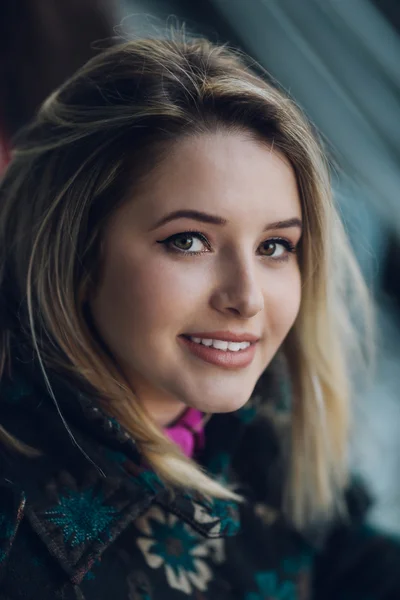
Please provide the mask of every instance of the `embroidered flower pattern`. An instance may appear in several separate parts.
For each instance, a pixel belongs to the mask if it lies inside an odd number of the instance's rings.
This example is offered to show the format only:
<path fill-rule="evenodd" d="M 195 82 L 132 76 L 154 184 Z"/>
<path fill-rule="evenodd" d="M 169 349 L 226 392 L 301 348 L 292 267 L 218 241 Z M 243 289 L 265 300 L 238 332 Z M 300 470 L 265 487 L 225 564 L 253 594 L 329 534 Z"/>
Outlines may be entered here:
<path fill-rule="evenodd" d="M 296 597 L 299 600 L 305 600 L 310 598 L 311 594 L 311 579 L 312 559 L 313 557 L 311 553 L 301 554 L 283 560 L 282 567 L 285 574 L 293 578 L 296 588 Z"/>
<path fill-rule="evenodd" d="M 137 544 L 143 554 L 148 565 L 154 569 L 163 567 L 169 586 L 188 595 L 194 590 L 206 591 L 212 576 L 211 569 L 205 560 L 211 550 L 208 546 L 208 541 L 199 541 L 199 538 L 189 526 L 173 514 L 164 512 L 158 506 L 153 506 L 146 515 L 136 522 L 136 526 L 143 535 L 137 539 Z M 224 554 L 213 546 L 212 550 L 214 560 L 222 559 Z"/>
<path fill-rule="evenodd" d="M 66 494 L 61 496 L 57 507 L 47 511 L 44 514 L 48 521 L 52 522 L 62 529 L 65 542 L 70 544 L 73 548 L 85 542 L 98 539 L 101 533 L 106 532 L 114 520 L 117 511 L 114 507 L 105 505 L 103 496 L 100 492 L 96 494 L 93 488 L 82 491 L 69 490 Z"/>
<path fill-rule="evenodd" d="M 240 523 L 239 522 L 239 514 L 238 507 L 237 503 L 225 500 L 218 499 L 214 499 L 213 504 L 213 514 L 217 516 L 221 523 L 221 531 L 225 532 L 223 534 L 228 536 L 235 535 L 238 531 Z"/>
<path fill-rule="evenodd" d="M 27 472 L 22 474 L 22 483 L 26 480 L 33 486 L 36 472 L 39 486 L 30 496 L 27 511 L 23 494 L 18 498 L 21 481 L 10 492 L 2 489 L 12 481 L 0 481 L 0 574 L 6 573 L 7 585 L 16 586 L 7 595 L 14 598 L 14 590 L 29 596 L 31 591 L 44 600 L 53 599 L 57 592 L 51 585 L 59 571 L 56 560 L 69 571 L 68 585 L 73 584 L 76 597 L 98 598 L 103 597 L 128 600 L 171 600 L 177 597 L 196 600 L 237 598 L 243 600 L 310 600 L 313 590 L 314 551 L 287 527 L 281 513 L 267 504 L 268 498 L 254 505 L 251 494 L 243 518 L 244 535 L 232 540 L 220 536 L 235 534 L 240 526 L 238 504 L 224 500 L 217 500 L 199 493 L 178 491 L 173 495 L 163 494 L 163 482 L 150 469 L 146 469 L 138 449 L 136 458 L 134 441 L 95 407 L 91 407 L 84 446 L 89 455 L 99 459 L 100 467 L 108 475 L 106 480 L 85 460 L 80 465 L 75 451 L 64 464 L 74 465 L 73 473 L 55 470 L 52 453 L 34 468 L 33 461 L 26 461 Z M 389 590 L 399 554 L 387 537 L 377 536 L 371 528 L 354 534 L 354 555 L 349 548 L 349 568 L 355 563 L 362 545 L 367 542 L 373 548 L 379 564 L 386 564 L 378 574 L 393 597 L 400 597 L 396 589 Z M 238 417 L 231 415 L 238 428 L 230 430 L 222 424 L 215 455 L 211 442 L 207 456 L 217 473 L 227 473 L 229 486 L 240 480 L 241 474 L 230 468 L 231 453 L 230 436 L 240 438 L 241 429 L 254 417 L 254 405 L 250 404 Z M 21 384 L 12 390 L 6 410 L 18 419 L 21 411 L 17 402 L 25 397 L 33 401 L 24 414 L 27 421 L 34 410 L 34 424 L 40 413 L 50 430 L 57 430 L 59 416 L 51 402 L 46 403 L 42 392 L 30 391 Z M 349 589 L 343 589 L 341 580 L 334 581 L 340 600 L 372 600 L 373 589 L 368 576 L 361 582 L 356 568 L 354 581 L 349 576 L 344 583 Z M 262 475 L 253 467 L 252 454 L 244 455 L 243 469 L 254 474 L 255 480 Z M 265 429 L 254 428 L 255 435 L 269 437 L 270 427 Z M 59 398 L 73 408 L 68 391 Z M 279 427 L 286 422 L 286 414 L 279 415 Z M 329 594 L 322 581 L 320 597 Z M 264 406 L 261 422 L 270 417 Z M 8 554 L 12 570 L 6 572 Z M 245 477 L 243 488 L 252 487 Z M 90 398 L 82 405 L 90 407 Z M 16 565 L 21 571 L 14 577 Z M 277 412 L 272 402 L 271 414 Z"/>
<path fill-rule="evenodd" d="M 197 502 L 192 499 L 191 503 L 193 510 L 193 519 L 199 524 L 208 526 L 208 536 L 212 537 L 216 537 L 220 535 L 229 536 L 235 535 L 238 531 L 240 526 L 240 521 L 238 507 L 237 503 L 225 500 L 215 498 L 205 505 Z"/>
<path fill-rule="evenodd" d="M 258 573 L 255 578 L 260 592 L 250 592 L 245 595 L 245 600 L 296 600 L 297 597 L 295 584 L 291 581 L 287 581 L 279 582 L 277 573 L 273 571 L 265 571 L 267 572 Z"/>

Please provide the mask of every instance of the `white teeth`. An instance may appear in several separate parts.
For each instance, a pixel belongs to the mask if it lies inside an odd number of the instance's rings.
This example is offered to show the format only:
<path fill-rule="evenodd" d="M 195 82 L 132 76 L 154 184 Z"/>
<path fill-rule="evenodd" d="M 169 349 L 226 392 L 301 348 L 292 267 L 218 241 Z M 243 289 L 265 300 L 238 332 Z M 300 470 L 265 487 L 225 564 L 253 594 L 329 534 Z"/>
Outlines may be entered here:
<path fill-rule="evenodd" d="M 199 338 L 195 337 L 189 337 L 193 342 L 204 345 L 208 347 L 212 346 L 217 349 L 225 351 L 230 351 L 235 352 L 246 349 L 251 345 L 250 342 L 229 342 L 220 340 L 204 339 Z"/>
<path fill-rule="evenodd" d="M 229 344 L 228 342 L 228 350 L 231 351 L 236 352 L 240 350 L 241 346 L 241 344 L 239 343 L 230 342 Z"/>
<path fill-rule="evenodd" d="M 220 350 L 225 350 L 225 352 L 228 348 L 228 342 L 224 341 L 217 340 L 213 340 L 213 347 Z"/>

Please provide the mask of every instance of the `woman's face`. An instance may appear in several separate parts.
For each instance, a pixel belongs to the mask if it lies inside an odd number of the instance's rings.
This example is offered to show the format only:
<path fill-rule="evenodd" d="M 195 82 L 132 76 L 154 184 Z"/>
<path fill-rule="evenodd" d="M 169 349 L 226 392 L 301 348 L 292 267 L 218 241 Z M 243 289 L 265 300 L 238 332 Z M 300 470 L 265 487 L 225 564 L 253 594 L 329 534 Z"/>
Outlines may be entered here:
<path fill-rule="evenodd" d="M 235 411 L 247 402 L 257 381 L 286 337 L 298 314 L 301 296 L 301 278 L 295 250 L 301 235 L 301 209 L 294 172 L 283 156 L 244 134 L 222 132 L 185 139 L 178 143 L 139 193 L 114 214 L 105 233 L 104 246 L 104 266 L 99 285 L 91 301 L 92 314 L 100 334 L 121 366 L 138 398 L 161 425 L 168 423 L 187 405 L 212 413 Z M 226 349 L 226 342 L 233 340 L 237 344 Z"/>

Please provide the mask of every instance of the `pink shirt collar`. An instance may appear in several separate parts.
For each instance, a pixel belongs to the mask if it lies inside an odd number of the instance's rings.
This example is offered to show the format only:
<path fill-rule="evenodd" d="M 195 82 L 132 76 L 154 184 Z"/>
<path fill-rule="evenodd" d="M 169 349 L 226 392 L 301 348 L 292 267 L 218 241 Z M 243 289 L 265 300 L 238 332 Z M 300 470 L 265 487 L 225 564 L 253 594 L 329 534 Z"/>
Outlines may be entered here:
<path fill-rule="evenodd" d="M 184 454 L 191 458 L 200 450 L 204 447 L 204 427 L 202 423 L 203 415 L 199 410 L 192 408 L 188 408 L 179 420 L 172 426 L 164 429 L 165 434 L 175 443 L 179 446 Z"/>

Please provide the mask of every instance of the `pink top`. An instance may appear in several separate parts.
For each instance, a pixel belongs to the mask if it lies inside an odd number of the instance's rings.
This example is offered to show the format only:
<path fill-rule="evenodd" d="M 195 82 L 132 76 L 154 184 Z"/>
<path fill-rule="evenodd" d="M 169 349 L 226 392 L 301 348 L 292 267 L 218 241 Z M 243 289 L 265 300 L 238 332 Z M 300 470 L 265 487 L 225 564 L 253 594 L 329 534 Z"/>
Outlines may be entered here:
<path fill-rule="evenodd" d="M 169 438 L 180 447 L 183 453 L 191 459 L 195 453 L 204 447 L 204 428 L 202 424 L 203 414 L 195 408 L 188 408 L 181 418 L 172 426 L 163 430 Z"/>

